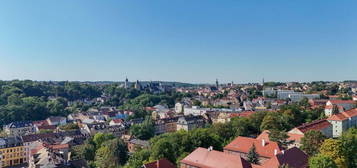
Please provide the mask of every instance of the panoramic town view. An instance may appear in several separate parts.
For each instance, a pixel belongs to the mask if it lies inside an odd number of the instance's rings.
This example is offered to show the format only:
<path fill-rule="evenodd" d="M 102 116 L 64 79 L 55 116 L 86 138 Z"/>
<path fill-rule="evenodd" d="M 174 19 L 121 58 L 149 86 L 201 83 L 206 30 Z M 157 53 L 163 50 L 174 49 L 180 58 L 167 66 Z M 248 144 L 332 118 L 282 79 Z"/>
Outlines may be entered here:
<path fill-rule="evenodd" d="M 357 168 L 357 1 L 329 1 L 315 0 L 287 1 L 275 0 L 267 1 L 251 0 L 247 1 L 179 0 L 154 0 L 148 1 L 126 0 L 63 0 L 59 1 L 41 0 L 0 0 L 0 168 Z"/>

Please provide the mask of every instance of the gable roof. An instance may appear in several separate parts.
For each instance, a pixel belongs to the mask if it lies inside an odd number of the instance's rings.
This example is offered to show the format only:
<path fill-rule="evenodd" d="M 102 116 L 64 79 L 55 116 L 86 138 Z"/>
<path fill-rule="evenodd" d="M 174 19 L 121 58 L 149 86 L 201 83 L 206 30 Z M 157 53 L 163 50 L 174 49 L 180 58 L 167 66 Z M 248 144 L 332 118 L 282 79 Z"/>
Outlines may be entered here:
<path fill-rule="evenodd" d="M 269 158 L 273 157 L 275 153 L 275 149 L 278 152 L 280 152 L 280 148 L 278 144 L 275 142 L 270 141 L 263 139 L 256 139 L 245 137 L 243 137 L 239 136 L 229 144 L 223 148 L 226 150 L 234 151 L 244 153 L 248 153 L 250 149 L 253 145 L 254 144 L 256 148 L 256 150 L 259 155 L 259 156 Z M 265 141 L 265 142 L 263 147 L 263 141 Z"/>
<path fill-rule="evenodd" d="M 161 159 L 153 162 L 148 163 L 143 165 L 144 168 L 176 168 L 176 166 L 172 163 L 171 162 L 164 158 L 165 159 Z"/>
<path fill-rule="evenodd" d="M 303 134 L 289 133 L 289 132 L 287 133 L 289 137 L 288 140 L 291 141 L 300 141 L 300 139 L 304 136 Z M 261 140 L 263 139 L 267 141 L 270 141 L 269 135 L 270 131 L 269 130 L 265 130 L 255 139 L 259 139 Z"/>
<path fill-rule="evenodd" d="M 31 127 L 33 126 L 32 122 L 28 121 L 14 121 L 16 122 L 11 122 L 11 123 L 5 126 L 5 127 L 10 128 L 20 128 L 27 127 Z"/>
<path fill-rule="evenodd" d="M 182 160 L 181 159 L 181 163 L 182 163 L 202 168 L 252 168 L 252 165 L 238 155 L 233 155 L 226 153 L 218 151 L 212 150 L 210 151 L 207 149 L 199 147 L 194 151 Z"/>
<path fill-rule="evenodd" d="M 316 120 L 310 123 L 305 123 L 295 128 L 297 129 L 303 133 L 308 132 L 306 131 L 314 130 L 319 131 L 328 127 L 332 125 L 325 119 L 320 119 L 322 120 Z"/>
<path fill-rule="evenodd" d="M 327 101 L 330 102 L 332 104 L 355 104 L 356 102 L 352 100 L 331 100 Z"/>
<path fill-rule="evenodd" d="M 112 123 L 118 123 L 116 124 L 120 123 L 123 123 L 125 121 L 122 119 L 114 119 L 110 121 L 114 122 Z"/>
<path fill-rule="evenodd" d="M 230 117 L 248 117 L 257 112 L 253 111 L 242 111 L 244 112 L 236 113 L 232 113 L 231 112 Z"/>
<path fill-rule="evenodd" d="M 328 120 L 339 121 L 348 120 L 346 119 L 351 118 L 357 116 L 357 108 L 353 108 L 355 109 L 347 110 L 347 111 L 336 114 L 333 115 L 326 119 Z"/>
<path fill-rule="evenodd" d="M 306 168 L 308 164 L 308 156 L 304 152 L 299 149 L 295 147 L 292 148 L 287 150 L 288 151 L 283 151 L 281 152 L 264 163 L 262 166 L 265 167 L 269 168 L 278 167 L 282 165 L 287 165 L 292 168 Z"/>

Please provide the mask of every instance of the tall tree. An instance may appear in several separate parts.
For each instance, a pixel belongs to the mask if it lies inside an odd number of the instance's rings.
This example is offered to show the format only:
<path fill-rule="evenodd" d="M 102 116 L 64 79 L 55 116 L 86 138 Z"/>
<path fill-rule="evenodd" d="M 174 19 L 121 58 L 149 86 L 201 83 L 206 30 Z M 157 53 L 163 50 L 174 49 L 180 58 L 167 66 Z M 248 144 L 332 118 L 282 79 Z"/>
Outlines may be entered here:
<path fill-rule="evenodd" d="M 135 136 L 135 137 L 143 140 L 147 140 L 154 136 L 155 132 L 153 131 L 155 131 L 154 127 L 153 122 L 150 116 L 147 116 L 142 124 L 133 125 L 130 130 L 131 134 Z"/>
<path fill-rule="evenodd" d="M 176 152 L 178 151 L 175 151 L 173 145 L 175 144 L 171 143 L 168 139 L 161 139 L 157 142 L 156 142 L 152 148 L 151 159 L 154 160 L 160 159 L 162 158 L 166 158 L 172 162 L 175 163 L 176 161 Z"/>
<path fill-rule="evenodd" d="M 95 161 L 95 165 L 100 168 L 116 168 L 126 163 L 128 156 L 128 152 L 127 148 L 125 144 L 122 140 L 118 139 L 112 139 L 103 144 L 96 152 Z"/>
<path fill-rule="evenodd" d="M 269 138 L 270 140 L 278 143 L 281 147 L 286 148 L 292 143 L 292 142 L 288 140 L 289 137 L 287 133 L 288 132 L 276 130 L 272 129 L 273 130 L 269 130 Z"/>
<path fill-rule="evenodd" d="M 347 162 L 347 166 L 350 167 L 357 167 L 357 129 L 355 128 L 351 128 L 340 137 L 342 150 L 343 156 L 344 154 Z"/>
<path fill-rule="evenodd" d="M 338 167 L 347 167 L 347 161 L 345 156 L 343 152 L 342 145 L 342 141 L 338 139 L 326 139 L 323 143 L 320 148 L 320 153 L 333 159 Z"/>
<path fill-rule="evenodd" d="M 333 160 L 332 158 L 331 160 L 331 158 L 327 156 L 322 154 L 317 154 L 319 155 L 314 156 L 309 159 L 309 167 L 312 168 L 337 168 L 337 166 Z"/>
<path fill-rule="evenodd" d="M 312 156 L 317 153 L 320 147 L 320 146 L 326 138 L 325 137 L 320 131 L 311 130 L 311 131 L 306 132 L 301 140 L 301 145 L 302 143 L 301 149 L 306 152 L 309 156 Z"/>
<path fill-rule="evenodd" d="M 254 164 L 259 164 L 259 155 L 256 151 L 256 148 L 254 144 L 253 145 L 249 150 L 247 157 L 247 161 Z"/>

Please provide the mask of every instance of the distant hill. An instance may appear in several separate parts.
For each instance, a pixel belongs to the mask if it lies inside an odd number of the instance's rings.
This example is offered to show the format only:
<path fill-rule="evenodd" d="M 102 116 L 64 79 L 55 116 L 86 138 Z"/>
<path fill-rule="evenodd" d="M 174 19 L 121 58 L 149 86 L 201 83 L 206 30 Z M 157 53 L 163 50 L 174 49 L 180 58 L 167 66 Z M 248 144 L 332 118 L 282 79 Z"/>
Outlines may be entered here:
<path fill-rule="evenodd" d="M 193 84 L 180 82 L 161 81 L 141 81 L 139 82 L 143 85 L 146 85 L 150 83 L 150 82 L 155 83 L 163 83 L 161 84 L 165 85 L 180 87 L 192 87 L 197 86 L 197 84 Z M 125 82 L 123 81 L 84 81 L 79 83 L 83 83 L 97 85 L 105 85 L 117 83 L 122 84 Z M 135 81 L 130 81 L 130 83 L 135 83 Z"/>

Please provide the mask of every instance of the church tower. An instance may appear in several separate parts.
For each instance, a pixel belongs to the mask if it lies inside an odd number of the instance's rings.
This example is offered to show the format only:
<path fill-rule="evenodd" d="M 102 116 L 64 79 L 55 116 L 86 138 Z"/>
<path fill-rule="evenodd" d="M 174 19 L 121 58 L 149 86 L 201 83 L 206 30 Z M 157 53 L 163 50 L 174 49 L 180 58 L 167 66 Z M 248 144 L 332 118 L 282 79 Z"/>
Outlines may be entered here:
<path fill-rule="evenodd" d="M 129 88 L 129 81 L 127 77 L 126 78 L 124 85 L 124 88 L 127 88 L 125 89 Z"/>
<path fill-rule="evenodd" d="M 136 88 L 134 89 L 141 90 L 141 86 L 139 80 L 137 80 L 134 87 Z"/>
<path fill-rule="evenodd" d="M 219 83 L 217 78 L 216 80 L 216 84 L 217 90 L 219 87 Z"/>

